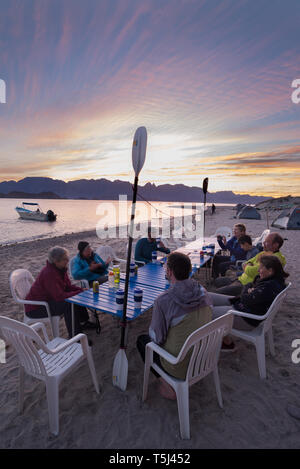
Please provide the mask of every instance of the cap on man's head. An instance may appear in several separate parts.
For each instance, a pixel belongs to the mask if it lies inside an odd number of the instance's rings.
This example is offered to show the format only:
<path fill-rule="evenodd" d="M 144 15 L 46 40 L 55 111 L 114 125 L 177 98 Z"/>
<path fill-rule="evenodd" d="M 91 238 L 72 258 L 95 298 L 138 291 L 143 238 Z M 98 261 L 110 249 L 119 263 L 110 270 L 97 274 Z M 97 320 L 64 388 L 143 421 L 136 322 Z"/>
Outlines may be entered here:
<path fill-rule="evenodd" d="M 78 244 L 78 249 L 80 253 L 81 254 L 85 248 L 89 245 L 89 243 L 84 241 L 80 241 Z"/>

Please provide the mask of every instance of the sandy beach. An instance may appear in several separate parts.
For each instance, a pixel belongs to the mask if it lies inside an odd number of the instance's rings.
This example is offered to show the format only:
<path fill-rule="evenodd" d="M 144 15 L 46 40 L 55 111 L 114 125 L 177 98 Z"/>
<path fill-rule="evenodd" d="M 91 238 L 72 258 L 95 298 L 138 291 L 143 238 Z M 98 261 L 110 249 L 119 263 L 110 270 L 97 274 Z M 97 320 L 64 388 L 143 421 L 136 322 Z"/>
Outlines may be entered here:
<path fill-rule="evenodd" d="M 191 388 L 190 395 L 190 416 L 191 440 L 180 440 L 177 406 L 176 401 L 166 401 L 157 392 L 155 378 L 151 377 L 148 399 L 144 404 L 141 399 L 143 379 L 143 364 L 135 346 L 137 335 L 147 332 L 151 317 L 151 311 L 130 324 L 127 354 L 129 364 L 128 385 L 125 393 L 112 386 L 112 364 L 119 347 L 120 331 L 116 321 L 108 315 L 100 314 L 102 329 L 99 337 L 93 332 L 89 334 L 94 343 L 92 350 L 101 391 L 99 396 L 94 390 L 87 366 L 83 364 L 79 370 L 64 380 L 60 389 L 60 434 L 56 437 L 49 433 L 48 413 L 45 387 L 41 382 L 26 375 L 24 413 L 18 414 L 18 366 L 14 350 L 9 346 L 6 351 L 7 364 L 0 364 L 0 448 L 121 448 L 140 449 L 149 448 L 164 449 L 269 448 L 300 448 L 300 420 L 293 419 L 286 411 L 287 403 L 300 405 L 300 365 L 292 362 L 292 341 L 300 336 L 299 318 L 300 308 L 300 293 L 298 286 L 300 271 L 299 243 L 300 231 L 279 231 L 285 239 L 282 251 L 287 261 L 286 270 L 293 285 L 283 306 L 274 323 L 274 335 L 276 354 L 274 358 L 267 353 L 267 380 L 260 380 L 254 346 L 236 339 L 238 349 L 233 353 L 221 354 L 219 369 L 224 408 L 219 409 L 212 377 L 208 377 Z M 76 255 L 78 240 L 88 240 L 94 248 L 103 243 L 93 232 L 89 232 L 0 247 L 0 293 L 1 315 L 22 320 L 22 308 L 14 303 L 11 297 L 8 280 L 11 271 L 18 268 L 28 268 L 35 277 L 46 262 L 48 249 L 56 244 L 68 248 L 71 256 Z M 233 208 L 218 208 L 215 215 L 208 214 L 206 220 L 206 233 L 211 236 L 218 226 L 233 226 L 235 222 Z M 263 214 L 263 220 L 239 220 L 247 225 L 247 233 L 256 238 L 266 227 L 266 220 Z M 104 242 L 113 247 L 120 257 L 125 257 L 126 240 L 112 239 Z M 67 337 L 63 319 L 61 325 L 61 336 Z"/>

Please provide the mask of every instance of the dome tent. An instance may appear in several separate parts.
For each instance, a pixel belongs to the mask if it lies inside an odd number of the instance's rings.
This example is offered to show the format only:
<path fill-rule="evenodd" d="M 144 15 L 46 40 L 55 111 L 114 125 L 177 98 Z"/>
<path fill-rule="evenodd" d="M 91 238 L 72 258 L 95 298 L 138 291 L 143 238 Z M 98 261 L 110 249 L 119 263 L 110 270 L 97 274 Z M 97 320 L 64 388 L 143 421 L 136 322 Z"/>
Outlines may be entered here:
<path fill-rule="evenodd" d="M 238 214 L 246 205 L 242 203 L 238 203 L 235 208 L 236 212 L 236 215 L 238 215 Z"/>
<path fill-rule="evenodd" d="M 283 229 L 294 230 L 300 230 L 300 206 L 293 207 L 285 210 L 284 210 L 279 214 L 277 218 L 273 221 L 271 226 Z"/>
<path fill-rule="evenodd" d="M 255 219 L 259 220 L 261 219 L 261 215 L 260 214 L 256 208 L 251 206 L 246 206 L 242 208 L 237 215 L 237 218 L 242 219 Z"/>

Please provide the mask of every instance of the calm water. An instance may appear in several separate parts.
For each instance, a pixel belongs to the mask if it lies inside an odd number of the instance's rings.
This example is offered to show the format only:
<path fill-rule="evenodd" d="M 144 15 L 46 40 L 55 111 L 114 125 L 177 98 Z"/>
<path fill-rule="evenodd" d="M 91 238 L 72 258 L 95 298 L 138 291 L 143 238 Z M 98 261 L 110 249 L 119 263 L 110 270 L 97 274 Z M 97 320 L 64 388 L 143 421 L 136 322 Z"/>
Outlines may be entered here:
<path fill-rule="evenodd" d="M 124 225 L 128 223 L 130 219 L 131 209 L 131 202 L 84 200 L 44 200 L 38 201 L 28 199 L 26 202 L 39 202 L 43 213 L 50 209 L 57 213 L 57 221 L 52 223 L 35 221 L 24 220 L 20 219 L 15 209 L 16 206 L 21 206 L 22 199 L 0 199 L 0 245 L 62 235 L 75 232 L 102 229 L 119 225 Z M 135 217 L 137 222 L 151 220 L 153 226 L 159 226 L 159 222 L 172 216 L 190 216 L 193 212 L 191 203 L 165 202 L 151 202 L 151 206 L 145 202 L 137 202 Z"/>
<path fill-rule="evenodd" d="M 57 222 L 46 222 L 32 221 L 20 219 L 14 207 L 21 205 L 22 200 L 16 199 L 0 199 L 0 244 L 6 244 L 48 237 L 63 235 L 69 233 L 90 230 L 96 230 L 96 227 L 113 226 L 125 224 L 130 220 L 131 208 L 131 202 L 83 200 L 41 200 L 40 205 L 43 212 L 52 209 L 57 215 Z M 182 210 L 178 203 L 152 202 L 153 207 L 149 206 L 146 202 L 137 202 L 136 211 L 136 221 L 145 221 L 151 219 L 154 224 L 158 222 L 159 216 L 165 218 L 171 214 L 177 216 L 181 215 Z M 191 208 L 191 204 L 186 204 L 187 208 L 187 213 L 192 213 Z M 27 199 L 26 202 L 40 202 Z"/>

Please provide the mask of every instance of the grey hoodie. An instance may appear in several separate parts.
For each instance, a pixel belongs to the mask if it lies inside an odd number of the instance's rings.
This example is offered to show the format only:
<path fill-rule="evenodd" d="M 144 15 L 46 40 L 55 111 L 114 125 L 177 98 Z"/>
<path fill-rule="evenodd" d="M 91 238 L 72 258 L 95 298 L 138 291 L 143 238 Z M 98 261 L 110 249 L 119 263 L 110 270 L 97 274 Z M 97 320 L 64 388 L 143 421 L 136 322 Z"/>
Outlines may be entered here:
<path fill-rule="evenodd" d="M 201 286 L 196 280 L 188 278 L 190 279 L 178 281 L 174 284 L 168 290 L 164 292 L 155 300 L 153 308 L 151 324 L 149 330 L 149 334 L 152 340 L 157 343 L 162 345 L 166 340 L 169 328 L 176 325 L 182 321 L 187 314 L 199 307 L 212 306 L 211 300 L 204 287 Z"/>

